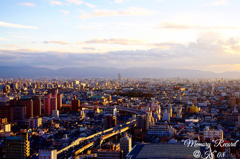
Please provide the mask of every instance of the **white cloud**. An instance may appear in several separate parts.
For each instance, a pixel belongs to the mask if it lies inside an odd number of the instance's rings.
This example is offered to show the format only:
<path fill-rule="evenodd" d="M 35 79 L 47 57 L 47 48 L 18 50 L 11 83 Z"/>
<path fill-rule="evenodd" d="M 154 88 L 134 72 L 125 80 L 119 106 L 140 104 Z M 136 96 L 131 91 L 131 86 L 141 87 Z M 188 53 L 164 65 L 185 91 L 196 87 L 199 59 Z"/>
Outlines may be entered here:
<path fill-rule="evenodd" d="M 33 3 L 18 3 L 23 6 L 28 6 L 32 7 L 36 5 Z"/>
<path fill-rule="evenodd" d="M 5 45 L 3 46 L 12 47 L 10 48 L 14 47 L 19 48 L 19 47 L 13 44 L 7 44 L 9 45 Z"/>
<path fill-rule="evenodd" d="M 96 8 L 96 5 L 90 4 L 91 3 L 82 2 L 90 8 Z"/>
<path fill-rule="evenodd" d="M 13 48 L 18 48 L 13 44 L 6 45 L 6 47 L 12 49 L 11 51 L 4 50 L 0 50 L 1 54 L 0 55 L 1 65 L 13 65 L 18 64 L 25 65 L 27 64 L 26 60 L 31 61 L 30 66 L 43 65 L 47 67 L 52 66 L 56 67 L 85 66 L 91 66 L 118 67 L 116 68 L 122 67 L 126 68 L 133 67 L 153 67 L 178 68 L 197 68 L 202 70 L 223 71 L 231 71 L 236 70 L 240 71 L 240 65 L 239 61 L 240 57 L 240 36 L 232 37 L 227 37 L 217 32 L 207 32 L 200 33 L 196 39 L 185 44 L 179 43 L 151 43 L 151 49 L 141 50 L 142 49 L 134 50 L 127 49 L 116 51 L 110 51 L 103 53 L 98 53 L 98 49 L 94 50 L 94 47 L 83 46 L 80 48 L 87 51 L 83 52 L 70 53 L 69 51 L 61 51 L 59 52 L 50 50 L 45 52 L 39 51 L 34 51 L 26 49 L 17 50 L 13 50 Z M 91 42 L 108 43 L 124 42 L 127 40 L 106 40 L 91 40 Z M 9 59 L 18 60 L 15 62 L 8 62 Z M 51 60 L 56 58 L 59 60 Z M 50 44 L 51 42 L 45 42 Z M 86 53 L 91 52 L 93 53 Z"/>
<path fill-rule="evenodd" d="M 83 47 L 83 50 L 96 50 L 96 48 L 94 47 Z"/>
<path fill-rule="evenodd" d="M 52 40 L 54 41 L 43 41 L 43 43 L 47 44 L 51 43 L 60 44 L 66 45 L 64 44 L 70 44 L 68 42 L 64 41 L 56 41 Z"/>
<path fill-rule="evenodd" d="M 0 40 L 6 40 L 8 39 L 4 38 L 0 37 Z"/>
<path fill-rule="evenodd" d="M 60 12 L 64 13 L 64 17 L 65 16 L 69 15 L 69 11 L 61 10 L 57 10 Z"/>
<path fill-rule="evenodd" d="M 155 26 L 155 28 L 160 29 L 238 29 L 238 27 L 232 26 L 212 26 L 208 25 L 210 26 L 204 25 L 191 24 L 179 23 L 169 22 L 165 21 L 167 22 L 162 22 L 162 23 Z"/>
<path fill-rule="evenodd" d="M 77 5 L 81 5 L 83 2 L 84 1 L 78 0 L 66 0 L 67 2 L 72 3 Z"/>
<path fill-rule="evenodd" d="M 219 0 L 215 1 L 211 3 L 207 4 L 203 4 L 202 6 L 217 6 L 224 5 L 229 3 L 228 0 Z"/>
<path fill-rule="evenodd" d="M 58 1 L 50 1 L 50 4 L 53 5 L 63 5 L 62 2 Z"/>
<path fill-rule="evenodd" d="M 116 0 L 113 2 L 118 3 L 123 3 L 125 1 L 121 0 Z"/>
<path fill-rule="evenodd" d="M 112 38 L 110 39 L 93 39 L 91 40 L 78 43 L 79 44 L 112 44 L 127 45 L 140 45 L 144 43 L 141 41 L 129 39 L 116 39 Z"/>
<path fill-rule="evenodd" d="M 31 37 L 18 35 L 14 35 L 11 37 L 24 38 L 29 38 Z"/>
<path fill-rule="evenodd" d="M 90 8 L 96 8 L 96 5 L 95 5 L 81 1 L 82 0 L 64 0 L 67 1 L 69 3 L 74 3 L 72 4 L 80 5 L 84 4 Z"/>
<path fill-rule="evenodd" d="M 18 24 L 14 24 L 0 21 L 0 26 L 14 28 L 27 28 L 32 29 L 36 29 L 39 27 L 33 26 L 27 26 Z"/>
<path fill-rule="evenodd" d="M 137 16 L 146 15 L 151 15 L 155 13 L 152 11 L 150 11 L 144 8 L 136 7 L 130 7 L 126 10 L 107 10 L 109 9 L 98 10 L 97 8 L 95 11 L 94 9 L 92 13 L 89 13 L 82 11 L 81 10 L 82 14 L 78 17 L 84 19 L 88 18 L 97 17 L 116 16 L 127 15 L 133 15 Z"/>

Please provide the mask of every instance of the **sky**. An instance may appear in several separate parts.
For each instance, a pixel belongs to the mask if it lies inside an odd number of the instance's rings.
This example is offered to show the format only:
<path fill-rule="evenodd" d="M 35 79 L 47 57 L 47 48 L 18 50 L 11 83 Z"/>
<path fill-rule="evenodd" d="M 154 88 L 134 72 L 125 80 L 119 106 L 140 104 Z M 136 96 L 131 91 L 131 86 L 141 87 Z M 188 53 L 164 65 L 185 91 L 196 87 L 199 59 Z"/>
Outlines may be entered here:
<path fill-rule="evenodd" d="M 144 67 L 156 67 L 170 69 L 189 69 L 218 72 L 233 71 L 240 71 L 240 22 L 239 18 L 240 12 L 239 8 L 240 4 L 240 0 L 82 0 L 0 0 L 0 66 L 22 66 L 45 67 L 55 69 L 66 67 L 86 67 L 93 66 L 119 68 Z"/>

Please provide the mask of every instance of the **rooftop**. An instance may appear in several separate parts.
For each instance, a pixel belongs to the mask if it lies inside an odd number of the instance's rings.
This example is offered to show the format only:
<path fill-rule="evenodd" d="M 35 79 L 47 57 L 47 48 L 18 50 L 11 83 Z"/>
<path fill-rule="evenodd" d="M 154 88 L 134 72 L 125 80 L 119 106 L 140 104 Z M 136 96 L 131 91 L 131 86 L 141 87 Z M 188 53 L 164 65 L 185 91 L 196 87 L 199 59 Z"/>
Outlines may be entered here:
<path fill-rule="evenodd" d="M 182 144 L 175 144 L 165 143 L 161 143 L 159 144 L 143 144 L 134 146 L 134 147 L 130 153 L 126 156 L 132 156 L 131 159 L 143 159 L 156 158 L 154 159 L 161 158 L 176 158 L 181 159 L 186 158 L 190 159 L 191 158 L 196 158 L 192 155 L 195 150 L 199 150 L 200 152 L 200 147 L 189 147 L 185 146 Z"/>

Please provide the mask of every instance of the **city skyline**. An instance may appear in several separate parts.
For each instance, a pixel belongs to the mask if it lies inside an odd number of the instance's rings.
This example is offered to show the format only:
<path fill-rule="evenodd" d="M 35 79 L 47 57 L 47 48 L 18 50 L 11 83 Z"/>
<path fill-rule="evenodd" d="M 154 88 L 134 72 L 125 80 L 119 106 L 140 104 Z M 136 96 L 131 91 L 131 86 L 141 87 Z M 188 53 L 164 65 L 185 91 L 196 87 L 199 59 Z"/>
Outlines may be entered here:
<path fill-rule="evenodd" d="M 120 68 L 121 69 L 135 67 L 156 67 L 168 69 L 187 69 L 218 72 L 233 71 L 240 71 L 239 55 L 240 47 L 240 24 L 236 16 L 239 12 L 240 1 L 220 0 L 187 0 L 183 1 L 169 0 L 153 0 L 149 1 L 137 0 L 122 0 L 90 1 L 72 0 L 16 1 L 0 1 L 1 16 L 0 14 L 0 54 L 1 66 L 21 66 L 44 67 L 54 69 L 68 67 L 86 67 L 91 66 Z"/>

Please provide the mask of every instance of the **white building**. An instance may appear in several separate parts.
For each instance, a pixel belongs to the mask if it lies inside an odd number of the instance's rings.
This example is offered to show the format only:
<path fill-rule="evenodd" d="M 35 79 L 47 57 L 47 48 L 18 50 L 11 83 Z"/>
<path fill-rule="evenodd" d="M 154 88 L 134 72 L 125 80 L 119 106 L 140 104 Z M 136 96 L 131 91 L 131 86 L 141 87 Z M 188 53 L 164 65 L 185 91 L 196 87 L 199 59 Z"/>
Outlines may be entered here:
<path fill-rule="evenodd" d="M 120 82 L 121 78 L 121 74 L 118 74 L 118 79 Z"/>
<path fill-rule="evenodd" d="M 32 128 L 37 128 L 42 125 L 42 118 L 40 117 L 33 117 L 28 119 L 29 127 Z"/>
<path fill-rule="evenodd" d="M 165 136 L 169 136 L 169 125 L 152 125 L 148 131 L 148 134 L 153 135 L 157 135 L 161 137 Z"/>
<path fill-rule="evenodd" d="M 39 159 L 57 159 L 57 150 L 40 150 L 39 153 Z"/>
<path fill-rule="evenodd" d="M 221 130 L 209 129 L 207 129 L 203 131 L 203 140 L 207 139 L 208 137 L 210 140 L 217 139 L 223 139 L 223 131 Z"/>
<path fill-rule="evenodd" d="M 60 118 L 59 117 L 59 110 L 52 110 L 52 117 Z"/>
<path fill-rule="evenodd" d="M 130 135 L 125 134 L 125 136 L 124 137 L 120 139 L 120 150 L 123 150 L 123 156 L 125 159 L 125 157 L 132 149 L 132 139 Z"/>
<path fill-rule="evenodd" d="M 2 130 L 4 132 L 11 132 L 11 124 L 0 124 L 0 130 Z"/>

